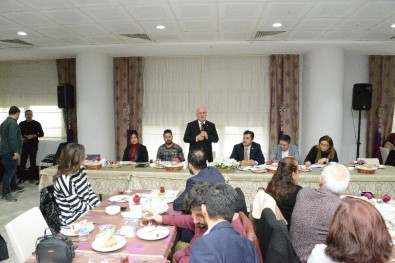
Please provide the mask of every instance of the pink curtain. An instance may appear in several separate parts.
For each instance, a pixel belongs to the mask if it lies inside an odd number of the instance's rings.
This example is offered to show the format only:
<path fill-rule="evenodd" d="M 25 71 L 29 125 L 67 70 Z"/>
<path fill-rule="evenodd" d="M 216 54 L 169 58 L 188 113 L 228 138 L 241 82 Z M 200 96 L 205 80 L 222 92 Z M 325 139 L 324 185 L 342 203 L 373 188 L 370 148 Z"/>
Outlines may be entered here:
<path fill-rule="evenodd" d="M 115 119 L 116 149 L 116 156 L 117 160 L 121 160 L 124 149 L 127 143 L 128 128 L 137 130 L 140 136 L 140 141 L 142 144 L 142 137 L 141 139 L 142 129 L 143 105 L 143 70 L 142 66 L 143 60 L 141 57 L 122 57 L 118 58 L 114 58 L 114 75 Z"/>
<path fill-rule="evenodd" d="M 367 127 L 367 151 L 366 155 L 370 158 L 374 157 L 381 158 L 379 148 L 381 146 L 383 139 L 385 139 L 391 134 L 392 125 L 394 114 L 395 92 L 395 56 L 369 56 L 369 81 L 372 86 L 372 103 L 370 111 L 367 112 L 368 120 Z"/>
<path fill-rule="evenodd" d="M 58 84 L 71 84 L 74 88 L 74 103 L 75 107 L 71 109 L 62 109 L 67 137 L 67 142 L 78 142 L 77 126 L 76 93 L 76 61 L 73 57 L 73 59 L 56 59 L 58 78 Z"/>
<path fill-rule="evenodd" d="M 279 136 L 284 133 L 289 135 L 292 139 L 292 144 L 298 144 L 299 117 L 299 55 L 271 55 L 269 68 L 270 76 L 270 93 L 271 97 L 270 118 L 270 131 L 269 150 L 278 143 Z"/>

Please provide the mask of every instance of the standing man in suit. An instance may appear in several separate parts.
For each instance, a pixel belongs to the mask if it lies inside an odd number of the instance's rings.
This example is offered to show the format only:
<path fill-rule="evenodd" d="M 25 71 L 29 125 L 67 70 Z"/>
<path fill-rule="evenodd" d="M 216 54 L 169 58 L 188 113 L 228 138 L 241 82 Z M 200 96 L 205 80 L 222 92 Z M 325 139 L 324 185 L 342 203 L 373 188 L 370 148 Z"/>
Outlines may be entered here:
<path fill-rule="evenodd" d="M 191 246 L 190 263 L 200 262 L 223 263 L 237 263 L 241 262 L 248 263 L 259 263 L 259 258 L 256 249 L 252 242 L 234 230 L 231 225 L 232 219 L 236 210 L 236 205 L 238 198 L 237 192 L 230 185 L 224 184 L 218 184 L 209 189 L 205 196 L 205 203 L 201 205 L 202 210 L 202 214 L 207 224 L 208 228 L 205 235 L 196 240 Z"/>
<path fill-rule="evenodd" d="M 233 149 L 232 153 L 230 157 L 232 159 L 234 159 L 239 162 L 241 166 L 250 166 L 264 164 L 265 162 L 264 156 L 262 152 L 260 144 L 253 142 L 254 137 L 254 133 L 252 131 L 246 130 L 243 134 L 243 139 L 242 143 L 236 144 Z"/>
<path fill-rule="evenodd" d="M 217 143 L 219 139 L 216 129 L 215 124 L 206 120 L 207 114 L 205 107 L 202 106 L 198 107 L 196 112 L 197 120 L 190 122 L 187 126 L 184 135 L 183 139 L 185 143 L 190 143 L 189 152 L 196 149 L 202 149 L 204 152 L 209 162 L 213 162 L 212 147 L 211 143 Z"/>
<path fill-rule="evenodd" d="M 214 167 L 208 167 L 207 165 L 205 153 L 202 150 L 198 149 L 197 150 L 193 150 L 188 153 L 188 168 L 192 176 L 187 180 L 185 189 L 173 202 L 173 209 L 176 211 L 181 211 L 185 210 L 183 205 L 185 196 L 189 193 L 195 184 L 199 182 L 208 182 L 214 185 L 220 183 L 225 183 L 224 178 L 220 172 Z"/>
<path fill-rule="evenodd" d="M 299 164 L 303 164 L 302 163 L 298 149 L 296 145 L 292 144 L 290 144 L 291 140 L 290 136 L 286 134 L 283 134 L 279 139 L 279 144 L 273 147 L 273 148 L 270 154 L 270 160 L 278 162 L 279 161 L 283 158 L 286 157 L 290 156 L 295 158 L 298 163 Z"/>

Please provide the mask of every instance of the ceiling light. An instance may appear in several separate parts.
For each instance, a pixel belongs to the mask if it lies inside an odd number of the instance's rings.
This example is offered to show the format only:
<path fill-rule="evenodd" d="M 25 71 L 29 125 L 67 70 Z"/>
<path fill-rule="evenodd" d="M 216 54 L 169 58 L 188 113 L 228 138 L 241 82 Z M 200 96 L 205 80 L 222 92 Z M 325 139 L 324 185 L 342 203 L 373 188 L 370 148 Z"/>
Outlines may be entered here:
<path fill-rule="evenodd" d="M 167 28 L 163 25 L 157 25 L 156 28 L 160 30 Z"/>
<path fill-rule="evenodd" d="M 28 34 L 25 32 L 21 31 L 16 33 L 21 36 L 25 36 Z"/>
<path fill-rule="evenodd" d="M 280 23 L 273 23 L 272 26 L 273 27 L 277 28 L 282 26 L 282 24 Z"/>
<path fill-rule="evenodd" d="M 394 28 L 395 28 L 395 24 L 392 24 L 391 27 Z"/>

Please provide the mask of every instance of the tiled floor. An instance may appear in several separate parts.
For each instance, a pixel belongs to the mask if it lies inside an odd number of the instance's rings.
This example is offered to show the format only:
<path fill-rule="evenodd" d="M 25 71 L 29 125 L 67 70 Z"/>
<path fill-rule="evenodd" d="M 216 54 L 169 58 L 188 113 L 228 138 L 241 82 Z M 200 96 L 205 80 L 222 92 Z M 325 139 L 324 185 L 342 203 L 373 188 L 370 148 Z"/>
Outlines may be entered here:
<path fill-rule="evenodd" d="M 24 191 L 16 194 L 15 195 L 18 200 L 17 202 L 7 202 L 0 200 L 0 233 L 4 238 L 7 242 L 7 245 L 10 258 L 7 260 L 0 262 L 13 263 L 18 263 L 10 243 L 9 242 L 8 236 L 5 229 L 5 225 L 13 219 L 31 208 L 39 205 L 39 193 L 38 186 L 34 184 L 31 184 L 28 182 L 23 183 L 24 187 Z"/>

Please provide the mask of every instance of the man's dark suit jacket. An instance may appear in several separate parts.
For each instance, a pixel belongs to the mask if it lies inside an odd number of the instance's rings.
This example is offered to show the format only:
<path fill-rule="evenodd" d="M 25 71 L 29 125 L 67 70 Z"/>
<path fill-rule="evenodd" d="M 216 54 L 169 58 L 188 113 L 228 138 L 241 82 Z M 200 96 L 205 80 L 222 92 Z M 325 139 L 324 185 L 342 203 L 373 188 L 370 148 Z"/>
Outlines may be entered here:
<path fill-rule="evenodd" d="M 147 147 L 141 144 L 138 144 L 138 146 L 136 150 L 135 158 L 135 162 L 148 162 L 148 153 L 146 148 Z M 132 146 L 131 144 L 125 148 L 122 161 L 130 161 L 130 158 Z"/>
<path fill-rule="evenodd" d="M 189 148 L 189 152 L 196 149 L 201 149 L 206 155 L 207 160 L 211 162 L 213 161 L 212 148 L 212 142 L 216 143 L 219 139 L 215 125 L 215 124 L 206 120 L 205 122 L 204 129 L 208 135 L 208 139 L 201 141 L 196 142 L 196 136 L 201 132 L 198 119 L 189 123 L 186 128 L 183 139 L 185 143 L 189 143 L 190 144 Z"/>
<path fill-rule="evenodd" d="M 264 164 L 265 162 L 264 156 L 262 152 L 260 144 L 253 142 L 252 141 L 250 152 L 250 160 L 254 160 L 258 162 L 258 164 Z M 244 158 L 244 145 L 241 143 L 234 145 L 234 147 L 232 153 L 230 157 L 232 160 L 232 158 L 236 160 L 237 161 L 242 161 Z"/>
<path fill-rule="evenodd" d="M 225 182 L 224 179 L 223 175 L 214 167 L 207 167 L 199 172 L 198 174 L 189 178 L 186 183 L 186 187 L 183 193 L 173 201 L 173 209 L 176 211 L 183 211 L 184 209 L 183 204 L 185 196 L 190 192 L 192 188 L 196 183 L 203 182 L 208 182 L 214 185 Z"/>
<path fill-rule="evenodd" d="M 259 258 L 255 247 L 252 242 L 243 236 L 236 232 L 228 221 L 223 221 L 213 226 L 209 233 L 197 239 L 191 246 L 190 263 L 204 262 L 217 263 L 259 263 Z"/>

